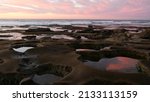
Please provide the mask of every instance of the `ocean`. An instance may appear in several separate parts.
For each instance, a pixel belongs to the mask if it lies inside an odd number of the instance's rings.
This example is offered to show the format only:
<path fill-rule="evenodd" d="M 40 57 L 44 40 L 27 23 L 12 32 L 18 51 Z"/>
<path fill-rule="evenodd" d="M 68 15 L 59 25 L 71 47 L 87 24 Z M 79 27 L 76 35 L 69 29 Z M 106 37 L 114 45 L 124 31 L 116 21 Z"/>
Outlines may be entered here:
<path fill-rule="evenodd" d="M 49 19 L 47 20 L 43 19 L 45 20 L 41 19 L 37 20 L 33 19 L 0 19 L 0 26 L 16 26 L 31 25 L 56 25 L 54 24 L 61 25 L 120 25 L 135 26 L 148 26 L 149 28 L 150 24 L 150 20 L 49 20 Z"/>

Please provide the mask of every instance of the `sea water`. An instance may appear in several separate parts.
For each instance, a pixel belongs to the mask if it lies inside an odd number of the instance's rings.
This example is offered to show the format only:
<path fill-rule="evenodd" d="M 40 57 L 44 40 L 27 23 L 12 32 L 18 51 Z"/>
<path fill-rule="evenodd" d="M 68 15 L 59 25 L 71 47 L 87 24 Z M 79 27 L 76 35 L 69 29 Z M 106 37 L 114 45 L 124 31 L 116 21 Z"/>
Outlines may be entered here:
<path fill-rule="evenodd" d="M 130 26 L 128 25 L 139 26 L 150 26 L 150 20 L 81 20 L 83 19 L 79 20 L 80 19 L 76 20 L 75 19 L 73 20 L 60 20 L 44 19 L 37 19 L 39 20 L 33 19 L 0 19 L 0 26 L 14 26 L 18 25 L 16 26 L 32 25 L 56 25 L 54 24 L 61 25 L 125 25 Z"/>

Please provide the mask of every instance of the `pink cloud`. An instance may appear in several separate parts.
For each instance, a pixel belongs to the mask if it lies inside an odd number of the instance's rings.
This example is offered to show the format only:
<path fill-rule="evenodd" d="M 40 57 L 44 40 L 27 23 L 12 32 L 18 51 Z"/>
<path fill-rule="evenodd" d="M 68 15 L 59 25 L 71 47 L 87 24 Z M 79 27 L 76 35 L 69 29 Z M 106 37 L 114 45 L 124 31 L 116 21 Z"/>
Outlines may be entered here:
<path fill-rule="evenodd" d="M 150 19 L 150 13 L 149 9 L 150 9 L 149 3 L 150 5 L 150 0 L 3 0 L 1 1 L 0 2 L 0 11 L 1 15 L 11 14 L 19 13 L 25 13 L 29 16 L 31 16 L 27 18 L 29 18 L 34 15 L 33 14 L 37 16 L 37 18 L 47 18 L 45 17 L 50 18 L 52 17 L 49 17 L 49 14 L 57 16 L 59 18 L 63 17 L 70 18 L 83 18 L 88 19 L 92 18 L 103 19 Z M 0 18 L 2 18 L 4 17 L 0 16 Z M 11 15 L 10 16 L 11 19 Z"/>

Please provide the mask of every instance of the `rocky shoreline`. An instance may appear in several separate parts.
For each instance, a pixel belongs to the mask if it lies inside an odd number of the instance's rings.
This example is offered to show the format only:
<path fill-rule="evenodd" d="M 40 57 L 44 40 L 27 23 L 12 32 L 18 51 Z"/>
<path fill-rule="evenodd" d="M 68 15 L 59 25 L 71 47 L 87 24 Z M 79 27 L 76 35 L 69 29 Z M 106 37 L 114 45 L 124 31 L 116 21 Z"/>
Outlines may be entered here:
<path fill-rule="evenodd" d="M 16 28 L 7 26 L 1 27 L 0 34 L 0 85 L 33 85 L 48 84 L 61 85 L 65 84 L 67 85 L 78 84 L 93 85 L 97 84 L 102 85 L 131 85 L 129 84 L 138 85 L 149 85 L 150 83 L 150 27 L 120 26 L 116 28 L 103 26 L 93 25 L 84 26 L 64 25 L 35 26 L 35 27 L 27 25 L 28 26 L 19 26 Z M 97 63 L 105 58 L 110 59 L 117 57 L 121 58 L 116 61 L 112 60 L 112 62 L 106 64 L 104 70 L 100 70 L 103 66 L 100 64 L 97 69 L 87 65 L 84 63 L 91 61 Z M 128 62 L 127 58 L 131 58 L 139 61 L 135 64 L 137 65 L 128 66 Z M 130 72 L 132 69 L 133 66 L 137 69 L 137 73 Z M 121 70 L 128 70 L 127 73 Z M 125 63 L 123 67 L 121 63 Z"/>

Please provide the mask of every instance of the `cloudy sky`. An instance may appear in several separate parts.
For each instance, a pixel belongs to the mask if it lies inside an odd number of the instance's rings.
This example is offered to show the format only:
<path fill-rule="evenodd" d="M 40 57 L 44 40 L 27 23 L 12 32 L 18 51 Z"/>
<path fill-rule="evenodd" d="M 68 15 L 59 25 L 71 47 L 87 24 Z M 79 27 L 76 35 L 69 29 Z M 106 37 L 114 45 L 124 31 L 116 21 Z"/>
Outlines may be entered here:
<path fill-rule="evenodd" d="M 0 0 L 0 18 L 17 18 L 22 19 L 26 18 L 39 19 L 150 19 L 150 0 Z"/>

